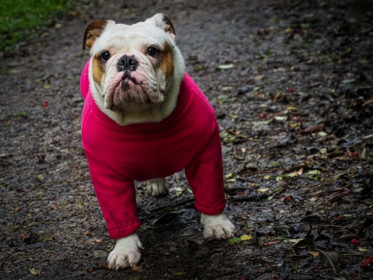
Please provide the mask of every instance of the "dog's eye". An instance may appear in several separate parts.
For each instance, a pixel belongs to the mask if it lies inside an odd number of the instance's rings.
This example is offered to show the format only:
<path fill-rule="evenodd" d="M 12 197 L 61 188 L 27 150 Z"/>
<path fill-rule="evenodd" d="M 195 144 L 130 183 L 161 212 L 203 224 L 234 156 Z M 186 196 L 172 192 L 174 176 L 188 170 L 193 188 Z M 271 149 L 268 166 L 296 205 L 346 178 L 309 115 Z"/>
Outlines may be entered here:
<path fill-rule="evenodd" d="M 111 55 L 109 51 L 107 51 L 103 52 L 100 56 L 100 59 L 105 62 L 110 59 Z"/>
<path fill-rule="evenodd" d="M 153 47 L 149 47 L 147 50 L 147 54 L 150 56 L 154 57 L 155 56 L 159 53 L 159 50 L 157 48 Z"/>

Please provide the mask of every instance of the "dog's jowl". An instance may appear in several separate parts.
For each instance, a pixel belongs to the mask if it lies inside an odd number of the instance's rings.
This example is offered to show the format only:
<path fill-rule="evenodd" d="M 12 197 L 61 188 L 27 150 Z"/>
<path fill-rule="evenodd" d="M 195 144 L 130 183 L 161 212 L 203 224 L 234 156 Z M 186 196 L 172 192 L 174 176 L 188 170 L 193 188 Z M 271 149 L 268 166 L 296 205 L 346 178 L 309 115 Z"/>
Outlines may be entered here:
<path fill-rule="evenodd" d="M 117 241 L 108 258 L 109 267 L 117 269 L 128 267 L 139 262 L 141 258 L 140 250 L 142 245 L 136 232 L 140 226 L 137 210 L 134 181 L 147 181 L 147 191 L 153 195 L 162 195 L 167 193 L 168 186 L 164 178 L 176 172 L 184 170 L 195 197 L 195 206 L 200 212 L 205 238 L 225 239 L 233 236 L 235 227 L 223 213 L 226 203 L 223 181 L 223 167 L 219 129 L 214 110 L 198 86 L 188 74 L 184 72 L 184 60 L 175 42 L 175 30 L 170 20 L 162 14 L 157 14 L 147 20 L 131 25 L 117 24 L 113 21 L 96 21 L 88 25 L 84 33 L 83 48 L 89 48 L 91 57 L 83 70 L 81 78 L 81 88 L 85 101 L 82 120 L 82 139 L 97 197 L 106 220 L 110 236 Z"/>

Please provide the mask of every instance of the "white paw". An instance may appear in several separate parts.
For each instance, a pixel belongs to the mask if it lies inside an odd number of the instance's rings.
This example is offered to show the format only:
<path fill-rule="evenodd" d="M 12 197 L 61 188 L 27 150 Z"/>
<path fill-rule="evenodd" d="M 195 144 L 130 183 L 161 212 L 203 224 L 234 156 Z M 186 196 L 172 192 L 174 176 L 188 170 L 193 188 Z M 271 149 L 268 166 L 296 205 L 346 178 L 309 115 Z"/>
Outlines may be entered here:
<path fill-rule="evenodd" d="M 225 214 L 215 215 L 208 215 L 201 213 L 201 223 L 204 227 L 204 238 L 209 239 L 227 239 L 233 237 L 235 233 L 235 227 L 233 224 Z"/>
<path fill-rule="evenodd" d="M 155 196 L 161 196 L 166 195 L 168 194 L 169 184 L 167 183 L 165 178 L 159 178 L 157 179 L 152 179 L 147 181 L 146 184 L 147 191 L 150 195 Z"/>
<path fill-rule="evenodd" d="M 114 249 L 110 253 L 108 257 L 108 265 L 110 269 L 114 269 L 118 270 L 132 266 L 140 261 L 141 257 L 140 249 L 144 248 L 143 247 L 136 233 L 131 235 L 117 240 Z"/>

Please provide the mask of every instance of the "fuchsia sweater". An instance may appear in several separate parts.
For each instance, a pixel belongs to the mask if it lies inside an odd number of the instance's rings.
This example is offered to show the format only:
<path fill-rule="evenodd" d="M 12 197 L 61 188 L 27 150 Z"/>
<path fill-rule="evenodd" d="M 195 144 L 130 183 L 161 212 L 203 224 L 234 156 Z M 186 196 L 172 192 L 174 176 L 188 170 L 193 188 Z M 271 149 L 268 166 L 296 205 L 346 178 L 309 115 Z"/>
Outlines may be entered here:
<path fill-rule="evenodd" d="M 184 169 L 195 196 L 195 206 L 200 212 L 210 215 L 220 214 L 225 208 L 225 198 L 223 180 L 223 171 L 221 145 L 218 126 L 214 110 L 201 90 L 188 74 L 186 74 L 180 88 L 178 103 L 172 114 L 161 122 L 136 124 L 124 126 L 119 125 L 100 110 L 94 100 L 90 88 L 88 74 L 90 61 L 83 70 L 81 78 L 81 89 L 85 101 L 82 119 L 82 140 L 96 194 L 108 226 L 110 236 L 115 239 L 127 236 L 133 233 L 141 226 L 137 213 L 134 180 L 141 181 L 169 176 Z"/>

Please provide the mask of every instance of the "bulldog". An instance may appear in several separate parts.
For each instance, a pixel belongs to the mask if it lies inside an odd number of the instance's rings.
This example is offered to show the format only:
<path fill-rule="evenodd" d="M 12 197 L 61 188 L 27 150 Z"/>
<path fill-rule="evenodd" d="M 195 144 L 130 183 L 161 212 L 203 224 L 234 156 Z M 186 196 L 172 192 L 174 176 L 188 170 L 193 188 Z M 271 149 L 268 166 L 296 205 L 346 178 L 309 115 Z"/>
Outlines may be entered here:
<path fill-rule="evenodd" d="M 85 100 L 82 118 L 82 140 L 96 194 L 108 227 L 109 235 L 117 242 L 108 257 L 108 268 L 120 269 L 132 266 L 140 261 L 142 244 L 136 232 L 140 226 L 137 210 L 134 181 L 147 181 L 147 191 L 154 196 L 167 195 L 169 186 L 164 178 L 177 172 L 184 170 L 195 197 L 195 208 L 201 212 L 201 223 L 204 228 L 204 237 L 208 239 L 225 239 L 234 236 L 235 227 L 223 211 L 226 205 L 223 181 L 223 165 L 219 129 L 214 110 L 201 90 L 185 70 L 183 57 L 175 42 L 175 28 L 169 19 L 162 14 L 157 14 L 147 20 L 132 25 L 118 24 L 110 20 L 105 21 L 97 20 L 88 25 L 84 31 L 83 49 L 89 48 L 91 57 L 84 67 L 81 77 L 81 89 Z"/>

